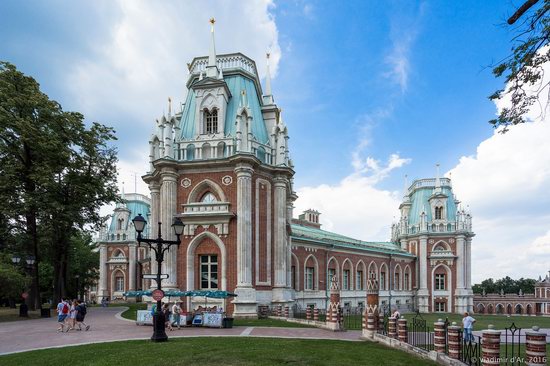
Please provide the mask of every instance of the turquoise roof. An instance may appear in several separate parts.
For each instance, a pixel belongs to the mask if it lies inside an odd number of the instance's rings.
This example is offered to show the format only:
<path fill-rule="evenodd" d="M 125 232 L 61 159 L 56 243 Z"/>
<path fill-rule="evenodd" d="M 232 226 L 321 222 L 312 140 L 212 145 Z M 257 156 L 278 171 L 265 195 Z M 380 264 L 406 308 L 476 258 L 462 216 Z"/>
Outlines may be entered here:
<path fill-rule="evenodd" d="M 408 218 L 409 222 L 409 225 L 417 225 L 420 221 L 420 216 L 423 211 L 426 215 L 426 221 L 428 222 L 432 221 L 432 212 L 429 200 L 434 193 L 434 187 L 424 187 L 422 188 L 417 188 L 410 197 L 411 207 Z M 451 187 L 446 186 L 441 186 L 441 192 L 447 196 L 446 201 L 446 221 L 456 221 L 456 213 L 457 209 Z"/>
<path fill-rule="evenodd" d="M 261 98 L 252 79 L 241 74 L 225 76 L 223 80 L 226 84 L 231 94 L 227 107 L 224 125 L 224 135 L 235 137 L 236 129 L 236 120 L 237 112 L 240 106 L 241 96 L 241 91 L 245 89 L 247 102 L 252 114 L 253 122 L 251 128 L 251 132 L 258 142 L 267 144 L 269 140 L 269 136 L 263 118 L 261 109 L 262 105 Z M 181 138 L 187 140 L 193 140 L 197 134 L 195 130 L 195 111 L 196 107 L 194 90 L 190 87 L 180 122 L 181 134 Z"/>
<path fill-rule="evenodd" d="M 126 206 L 130 211 L 130 220 L 124 224 L 123 230 L 127 230 L 130 221 L 136 216 L 140 214 L 147 220 L 150 210 L 150 206 L 146 202 L 138 200 L 130 200 L 126 202 Z M 114 217 L 111 221 L 109 229 L 109 233 L 114 233 L 116 230 L 116 221 Z M 148 227 L 151 225 L 147 225 Z"/>
<path fill-rule="evenodd" d="M 400 245 L 393 242 L 369 242 L 355 239 L 317 228 L 309 226 L 297 224 L 291 224 L 291 231 L 292 229 L 291 237 L 297 240 L 308 241 L 329 245 L 334 245 L 337 247 L 355 249 L 388 254 L 397 254 L 403 256 L 413 257 L 413 255 L 401 249 Z"/>

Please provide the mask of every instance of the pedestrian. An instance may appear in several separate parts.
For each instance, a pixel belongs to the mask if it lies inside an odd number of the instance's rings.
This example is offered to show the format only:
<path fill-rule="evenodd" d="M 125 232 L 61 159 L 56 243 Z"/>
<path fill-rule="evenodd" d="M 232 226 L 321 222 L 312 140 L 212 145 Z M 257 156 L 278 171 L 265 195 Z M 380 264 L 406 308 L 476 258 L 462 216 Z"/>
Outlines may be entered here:
<path fill-rule="evenodd" d="M 76 323 L 76 317 L 77 311 L 76 309 L 77 303 L 76 299 L 72 299 L 74 300 L 70 303 L 70 307 L 68 317 L 68 326 L 66 332 L 75 329 Z"/>
<path fill-rule="evenodd" d="M 474 338 L 472 333 L 473 327 L 473 325 L 476 321 L 477 320 L 470 316 L 468 312 L 464 312 L 464 317 L 462 320 L 463 327 L 464 339 L 466 342 L 470 342 L 474 341 Z"/>
<path fill-rule="evenodd" d="M 174 304 L 172 307 L 172 312 L 174 315 L 174 322 L 177 326 L 178 329 L 180 329 L 181 310 L 182 310 L 180 306 L 177 302 L 174 302 Z"/>
<path fill-rule="evenodd" d="M 400 313 L 398 309 L 396 308 L 394 308 L 394 314 L 393 312 L 392 317 L 396 319 L 397 321 L 400 317 Z"/>
<path fill-rule="evenodd" d="M 171 331 L 173 330 L 172 326 L 171 317 L 171 313 L 169 305 L 167 303 L 163 305 L 162 310 L 164 314 L 165 318 L 165 327 L 166 327 Z"/>
<path fill-rule="evenodd" d="M 59 326 L 57 330 L 59 332 L 63 332 L 64 330 L 66 319 L 69 313 L 70 309 L 69 305 L 63 297 L 59 303 L 58 302 L 57 308 L 58 318 L 58 322 Z"/>
<path fill-rule="evenodd" d="M 86 304 L 78 299 L 77 304 L 78 302 L 76 309 L 77 310 L 76 317 L 76 321 L 78 326 L 78 330 L 81 331 L 82 329 L 82 325 L 86 326 L 85 327 L 85 331 L 87 331 L 90 329 L 90 325 L 86 324 L 84 321 L 87 311 Z"/>

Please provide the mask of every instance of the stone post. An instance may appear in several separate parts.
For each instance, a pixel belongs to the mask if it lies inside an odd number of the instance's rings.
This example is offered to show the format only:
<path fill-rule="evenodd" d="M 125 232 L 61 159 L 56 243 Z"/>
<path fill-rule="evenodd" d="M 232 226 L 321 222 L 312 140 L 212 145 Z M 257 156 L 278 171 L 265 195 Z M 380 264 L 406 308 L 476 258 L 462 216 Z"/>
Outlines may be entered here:
<path fill-rule="evenodd" d="M 456 322 L 453 322 L 448 328 L 448 353 L 449 357 L 455 359 L 459 359 L 460 357 L 462 345 L 462 340 L 460 334 L 460 327 L 456 325 Z"/>
<path fill-rule="evenodd" d="M 308 305 L 308 307 L 306 307 L 306 320 L 311 320 L 311 309 Z"/>
<path fill-rule="evenodd" d="M 388 320 L 388 337 L 395 339 L 397 339 L 397 319 L 394 317 L 390 317 Z"/>
<path fill-rule="evenodd" d="M 438 319 L 434 324 L 434 350 L 439 353 L 445 353 L 446 344 L 446 333 L 445 324 L 442 319 Z"/>
<path fill-rule="evenodd" d="M 378 301 L 379 303 L 379 286 L 378 281 L 374 272 L 371 272 L 368 279 L 366 292 L 367 296 L 367 303 L 366 310 L 364 314 L 363 323 L 363 336 L 369 338 L 373 338 L 376 331 L 378 327 L 377 320 L 379 312 Z"/>
<path fill-rule="evenodd" d="M 327 322 L 331 329 L 336 330 L 340 330 L 340 292 L 338 280 L 336 275 L 331 278 L 330 293 L 330 301 L 329 306 L 327 310 Z"/>
<path fill-rule="evenodd" d="M 276 313 L 277 317 L 281 317 L 282 315 L 282 307 L 281 305 L 277 305 Z"/>
<path fill-rule="evenodd" d="M 252 249 L 252 180 L 253 168 L 247 164 L 239 164 L 234 170 L 237 177 L 237 269 L 237 285 L 234 292 L 238 295 L 233 302 L 235 305 L 235 311 L 234 316 L 239 317 L 252 317 L 255 315 L 256 303 L 256 292 L 252 285 L 252 260 L 253 256 Z M 279 310 L 279 316 L 282 316 L 282 311 Z"/>
<path fill-rule="evenodd" d="M 500 365 L 500 346 L 501 340 L 500 341 L 501 331 L 495 330 L 493 325 L 489 325 L 487 330 L 483 330 L 482 335 L 482 365 Z"/>
<path fill-rule="evenodd" d="M 399 341 L 406 343 L 408 342 L 408 338 L 407 321 L 404 317 L 401 318 L 397 320 L 398 332 L 398 337 Z"/>
<path fill-rule="evenodd" d="M 313 320 L 315 321 L 319 321 L 319 309 L 315 306 L 313 313 Z"/>
<path fill-rule="evenodd" d="M 100 301 L 108 296 L 107 285 L 108 281 L 107 274 L 108 273 L 107 268 L 107 246 L 104 244 L 100 244 L 99 253 L 100 251 L 100 279 L 98 289 L 98 299 Z"/>
<path fill-rule="evenodd" d="M 137 244 L 135 243 L 131 243 L 128 245 L 129 251 L 129 265 L 128 263 L 129 269 L 129 290 L 132 291 L 136 290 L 136 279 L 137 257 Z"/>
<path fill-rule="evenodd" d="M 532 330 L 528 330 L 525 332 L 526 336 L 526 365 L 530 366 L 541 365 L 547 365 L 546 340 L 546 334 L 538 330 L 541 329 L 537 326 L 533 326 Z"/>

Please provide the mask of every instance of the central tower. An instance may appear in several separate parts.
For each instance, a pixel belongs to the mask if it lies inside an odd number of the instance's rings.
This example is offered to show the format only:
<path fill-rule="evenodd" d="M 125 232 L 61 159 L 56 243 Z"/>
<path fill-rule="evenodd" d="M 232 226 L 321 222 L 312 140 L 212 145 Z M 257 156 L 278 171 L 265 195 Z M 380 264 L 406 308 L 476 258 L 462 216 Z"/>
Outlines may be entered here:
<path fill-rule="evenodd" d="M 240 53 L 215 55 L 214 20 L 212 20 L 210 56 L 194 58 L 188 66 L 189 75 L 186 101 L 179 112 L 172 114 L 170 105 L 167 115 L 157 120 L 156 129 L 150 140 L 150 169 L 143 179 L 149 186 L 151 194 L 151 223 L 163 222 L 163 238 L 171 239 L 170 224 L 175 217 L 180 217 L 186 226 L 181 245 L 171 251 L 165 260 L 164 271 L 170 275 L 163 283 L 163 287 L 187 290 L 225 290 L 238 294 L 231 304 L 218 303 L 237 317 L 256 316 L 257 305 L 275 303 L 284 305 L 292 301 L 290 278 L 291 249 L 289 231 L 293 202 L 296 197 L 292 188 L 293 168 L 289 155 L 287 130 L 271 92 L 268 60 L 264 93 L 254 61 Z M 204 303 L 204 299 L 188 299 L 188 307 Z M 150 225 L 151 235 L 156 236 L 156 225 Z"/>

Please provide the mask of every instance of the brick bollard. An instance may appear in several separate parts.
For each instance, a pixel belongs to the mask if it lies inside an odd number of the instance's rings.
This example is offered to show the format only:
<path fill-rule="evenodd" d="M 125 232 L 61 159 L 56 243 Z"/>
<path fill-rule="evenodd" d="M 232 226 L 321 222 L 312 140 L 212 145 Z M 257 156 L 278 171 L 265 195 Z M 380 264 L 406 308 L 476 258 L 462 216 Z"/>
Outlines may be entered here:
<path fill-rule="evenodd" d="M 313 311 L 313 320 L 315 321 L 319 321 L 319 310 L 316 306 Z"/>
<path fill-rule="evenodd" d="M 528 330 L 525 332 L 526 336 L 526 365 L 530 366 L 541 365 L 547 365 L 546 342 L 546 334 L 538 330 L 541 329 L 537 326 L 533 326 L 532 330 Z"/>
<path fill-rule="evenodd" d="M 306 309 L 306 318 L 307 320 L 311 320 L 311 308 L 308 306 Z"/>
<path fill-rule="evenodd" d="M 276 315 L 279 317 L 283 316 L 282 315 L 282 306 L 280 305 L 277 306 Z"/>
<path fill-rule="evenodd" d="M 289 311 L 289 306 L 285 306 L 284 310 L 284 314 L 286 318 L 289 318 L 290 310 Z"/>
<path fill-rule="evenodd" d="M 333 276 L 331 280 L 330 289 L 330 301 L 329 306 L 327 310 L 327 322 L 332 323 L 331 327 L 334 330 L 341 330 L 340 317 L 340 290 L 337 277 Z"/>
<path fill-rule="evenodd" d="M 489 325 L 487 330 L 483 330 L 482 335 L 482 365 L 500 365 L 500 355 L 501 331 L 495 330 L 493 325 Z"/>
<path fill-rule="evenodd" d="M 398 336 L 399 341 L 407 343 L 408 342 L 408 338 L 407 321 L 405 318 L 400 318 L 397 320 Z"/>
<path fill-rule="evenodd" d="M 442 319 L 438 319 L 438 321 L 434 323 L 434 350 L 439 353 L 445 353 L 446 343 L 446 335 L 445 324 Z"/>
<path fill-rule="evenodd" d="M 395 317 L 390 317 L 388 320 L 388 337 L 395 339 L 397 339 L 397 331 L 396 327 L 397 325 L 397 321 Z"/>
<path fill-rule="evenodd" d="M 456 326 L 456 322 L 453 322 L 451 326 L 448 327 L 448 353 L 449 357 L 455 359 L 459 359 L 461 354 L 462 342 L 460 335 L 460 327 Z"/>

